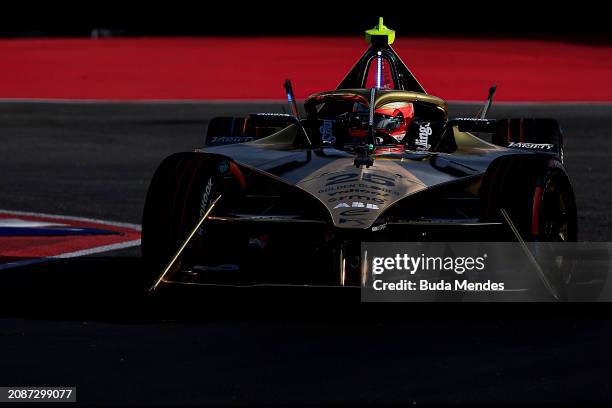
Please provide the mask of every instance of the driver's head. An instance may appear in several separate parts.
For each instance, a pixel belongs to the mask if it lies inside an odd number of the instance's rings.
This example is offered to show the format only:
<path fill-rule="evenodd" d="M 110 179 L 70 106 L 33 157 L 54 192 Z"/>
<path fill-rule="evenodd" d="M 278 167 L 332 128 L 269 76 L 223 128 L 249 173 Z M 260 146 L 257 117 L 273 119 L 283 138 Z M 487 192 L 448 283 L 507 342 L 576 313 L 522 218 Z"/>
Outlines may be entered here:
<path fill-rule="evenodd" d="M 374 119 L 374 127 L 377 132 L 385 133 L 394 138 L 399 144 L 403 140 L 414 117 L 414 107 L 412 103 L 406 102 L 394 102 L 385 105 L 375 110 Z M 367 133 L 367 128 L 352 128 L 348 130 L 355 143 L 357 138 L 365 137 Z M 362 115 L 368 115 L 368 108 L 364 105 L 356 102 L 353 108 L 353 112 Z"/>
<path fill-rule="evenodd" d="M 403 140 L 414 117 L 414 107 L 412 103 L 404 102 L 395 102 L 384 105 L 375 110 L 374 122 L 374 126 L 377 131 L 385 133 L 391 136 L 399 142 Z"/>

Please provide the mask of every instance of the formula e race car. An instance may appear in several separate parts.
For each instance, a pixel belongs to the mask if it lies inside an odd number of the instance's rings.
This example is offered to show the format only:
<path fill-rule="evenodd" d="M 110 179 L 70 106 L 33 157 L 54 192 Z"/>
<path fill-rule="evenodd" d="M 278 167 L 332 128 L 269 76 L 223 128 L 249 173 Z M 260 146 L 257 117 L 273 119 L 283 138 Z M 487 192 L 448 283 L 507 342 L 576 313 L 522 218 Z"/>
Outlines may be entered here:
<path fill-rule="evenodd" d="M 556 120 L 535 118 L 486 119 L 496 87 L 489 89 L 489 99 L 474 118 L 449 118 L 447 102 L 427 92 L 391 47 L 396 34 L 381 22 L 366 33 L 369 47 L 335 90 L 314 94 L 304 101 L 305 116 L 300 114 L 289 80 L 284 83 L 292 114 L 254 113 L 244 118 L 214 118 L 209 125 L 204 147 L 191 152 L 175 153 L 164 160 L 156 171 L 148 190 L 142 224 L 142 253 L 154 289 L 166 285 L 279 285 L 360 286 L 361 242 L 468 241 L 573 241 L 577 239 L 577 212 L 572 186 L 563 165 L 563 138 Z"/>

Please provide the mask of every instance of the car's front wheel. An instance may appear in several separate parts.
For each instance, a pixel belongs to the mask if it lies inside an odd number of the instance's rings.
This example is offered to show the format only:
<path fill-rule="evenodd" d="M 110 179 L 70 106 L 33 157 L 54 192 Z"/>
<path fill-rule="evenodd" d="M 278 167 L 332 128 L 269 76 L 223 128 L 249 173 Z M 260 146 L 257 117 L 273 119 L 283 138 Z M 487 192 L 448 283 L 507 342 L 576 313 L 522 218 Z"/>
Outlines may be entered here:
<path fill-rule="evenodd" d="M 152 179 L 147 195 L 143 213 L 142 230 L 142 256 L 148 285 L 152 284 L 158 277 L 217 196 L 222 193 L 225 184 L 224 176 L 229 166 L 228 160 L 200 153 L 175 153 L 166 158 L 159 166 Z"/>

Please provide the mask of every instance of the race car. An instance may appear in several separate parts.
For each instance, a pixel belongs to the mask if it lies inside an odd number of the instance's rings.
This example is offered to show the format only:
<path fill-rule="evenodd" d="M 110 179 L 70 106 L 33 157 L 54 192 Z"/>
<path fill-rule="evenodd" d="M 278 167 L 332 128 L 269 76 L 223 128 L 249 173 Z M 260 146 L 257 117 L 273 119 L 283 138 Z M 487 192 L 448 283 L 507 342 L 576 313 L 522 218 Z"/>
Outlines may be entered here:
<path fill-rule="evenodd" d="M 563 165 L 563 137 L 558 122 L 552 119 L 528 118 L 486 119 L 496 87 L 492 87 L 482 111 L 472 118 L 450 118 L 446 101 L 428 93 L 392 48 L 396 33 L 380 23 L 365 34 L 369 47 L 335 90 L 321 92 L 306 98 L 302 116 L 289 81 L 284 82 L 291 113 L 253 113 L 244 118 L 222 117 L 211 120 L 202 148 L 169 156 L 161 163 L 154 175 L 147 194 L 142 225 L 142 252 L 152 291 L 168 285 L 297 285 L 361 287 L 362 283 L 361 242 L 468 241 L 575 241 L 577 237 L 577 212 L 572 185 Z"/>

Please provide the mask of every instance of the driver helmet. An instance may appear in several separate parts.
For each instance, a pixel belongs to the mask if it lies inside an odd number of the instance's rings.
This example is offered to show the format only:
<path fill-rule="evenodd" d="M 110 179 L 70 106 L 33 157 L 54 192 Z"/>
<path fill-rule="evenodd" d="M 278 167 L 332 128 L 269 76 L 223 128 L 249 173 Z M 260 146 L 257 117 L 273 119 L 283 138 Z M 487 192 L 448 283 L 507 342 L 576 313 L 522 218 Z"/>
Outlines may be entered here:
<path fill-rule="evenodd" d="M 394 138 L 399 144 L 403 140 L 414 117 L 414 107 L 412 103 L 408 102 L 393 102 L 384 105 L 375 110 L 374 117 L 374 127 L 375 131 L 384 133 Z M 353 127 L 349 129 L 350 135 L 354 142 L 358 142 L 362 138 L 366 137 L 367 133 L 367 126 Z M 355 103 L 353 107 L 353 112 L 362 115 L 369 115 L 369 111 L 367 107 L 360 103 Z"/>

